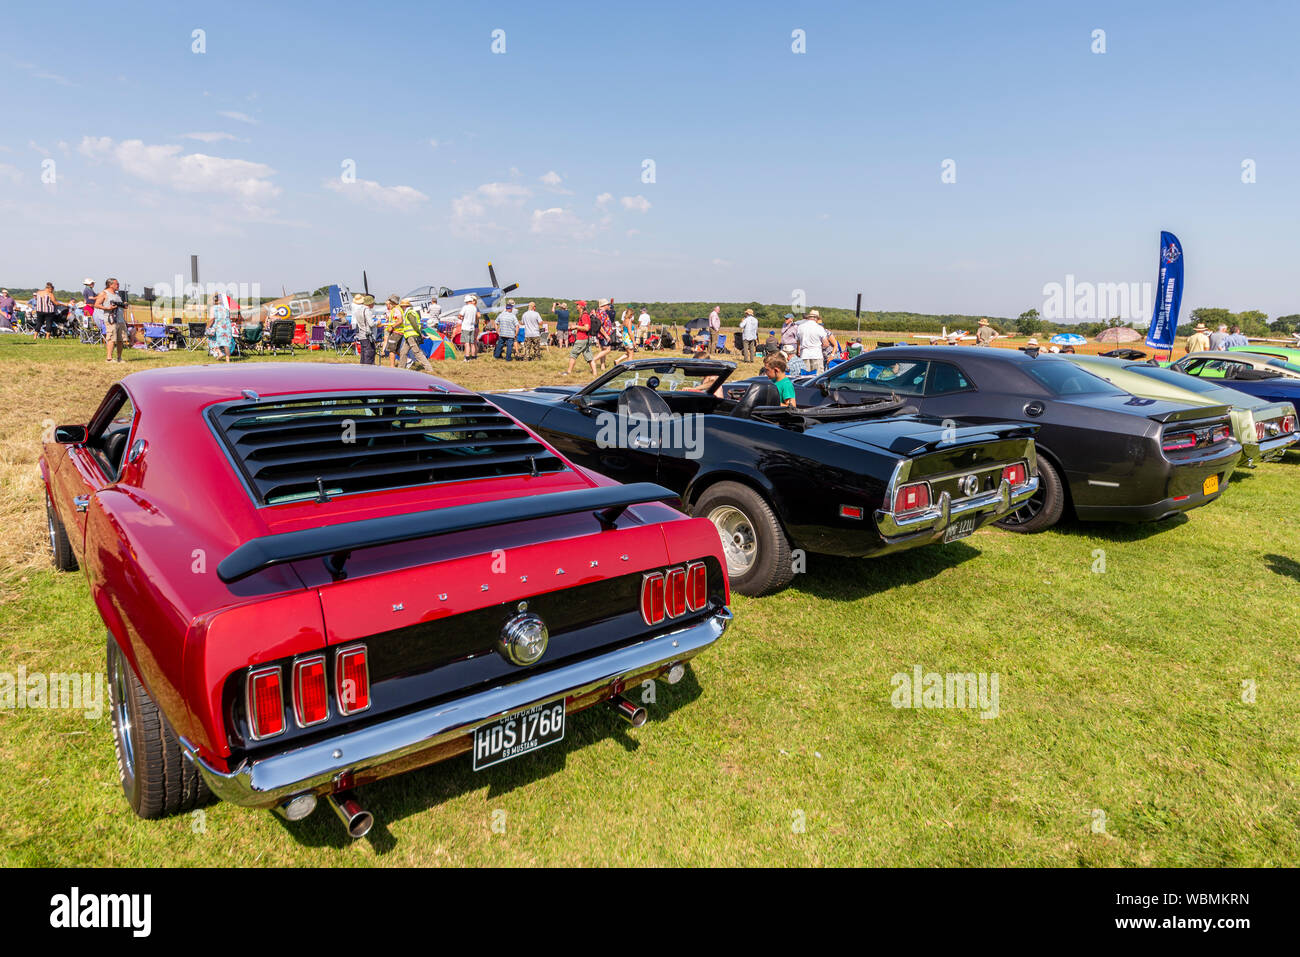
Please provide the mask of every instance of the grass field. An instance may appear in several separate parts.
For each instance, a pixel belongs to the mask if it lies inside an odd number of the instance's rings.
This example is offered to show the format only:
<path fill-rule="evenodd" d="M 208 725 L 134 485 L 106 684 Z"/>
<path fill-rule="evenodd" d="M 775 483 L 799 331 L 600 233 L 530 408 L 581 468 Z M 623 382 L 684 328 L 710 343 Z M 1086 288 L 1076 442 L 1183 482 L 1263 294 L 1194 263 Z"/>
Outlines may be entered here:
<path fill-rule="evenodd" d="M 359 796 L 378 819 L 370 838 L 352 843 L 326 808 L 297 824 L 219 803 L 172 821 L 135 820 L 119 790 L 107 712 L 96 721 L 70 710 L 0 710 L 0 864 L 7 865 L 780 865 L 1300 865 L 1300 697 L 1297 693 L 1300 571 L 1296 515 L 1300 455 L 1235 477 L 1221 500 L 1184 518 L 1147 526 L 1064 526 L 1034 537 L 985 530 L 964 541 L 870 561 L 810 558 L 807 572 L 777 596 L 734 599 L 735 624 L 679 686 L 661 686 L 647 726 L 632 730 L 602 708 L 575 716 L 561 744 L 475 775 L 465 757 L 362 789 Z M 48 563 L 37 456 L 43 421 L 83 422 L 114 378 L 160 364 L 204 361 L 194 354 L 132 355 L 127 365 L 106 365 L 100 348 L 0 338 L 0 457 L 0 673 L 104 672 L 104 631 L 79 574 L 60 575 Z M 998 716 L 984 720 L 976 710 L 894 708 L 892 675 L 926 671 L 998 674 Z M 558 351 L 540 363 L 447 363 L 439 372 L 474 389 L 565 382 Z"/>

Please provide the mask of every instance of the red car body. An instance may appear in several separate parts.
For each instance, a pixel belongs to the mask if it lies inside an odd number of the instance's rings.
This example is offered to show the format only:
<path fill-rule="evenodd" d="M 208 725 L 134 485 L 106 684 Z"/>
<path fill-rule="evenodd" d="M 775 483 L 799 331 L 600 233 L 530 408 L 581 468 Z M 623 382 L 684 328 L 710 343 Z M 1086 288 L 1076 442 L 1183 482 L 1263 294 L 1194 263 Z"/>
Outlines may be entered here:
<path fill-rule="evenodd" d="M 70 547 L 109 632 L 110 673 L 115 646 L 212 792 L 242 805 L 283 808 L 293 797 L 326 795 L 470 750 L 476 729 L 548 702 L 564 702 L 566 715 L 619 695 L 637 682 L 682 673 L 680 665 L 718 638 L 731 618 L 720 538 L 709 522 L 681 515 L 661 487 L 625 486 L 575 466 L 482 397 L 425 374 L 363 366 L 264 364 L 253 367 L 180 367 L 139 372 L 114 385 L 88 427 L 60 427 L 41 455 L 53 548 Z M 503 627 L 531 606 L 548 627 L 540 661 L 520 666 L 507 657 Z M 364 645 L 365 711 L 346 715 L 339 649 Z M 258 741 L 257 728 L 276 726 L 269 703 L 258 716 L 248 695 L 270 691 L 249 676 L 266 667 L 279 669 L 282 731 Z M 300 727 L 300 714 L 314 714 L 319 665 L 325 665 L 328 718 Z M 689 578 L 691 609 L 679 601 L 680 570 L 699 565 L 706 578 Z"/>

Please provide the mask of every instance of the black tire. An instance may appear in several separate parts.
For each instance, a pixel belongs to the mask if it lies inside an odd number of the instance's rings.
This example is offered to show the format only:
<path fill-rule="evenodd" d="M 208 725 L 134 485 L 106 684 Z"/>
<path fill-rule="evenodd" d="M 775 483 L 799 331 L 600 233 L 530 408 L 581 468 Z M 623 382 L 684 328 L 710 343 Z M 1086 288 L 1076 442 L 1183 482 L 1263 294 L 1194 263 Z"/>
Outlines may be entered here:
<path fill-rule="evenodd" d="M 708 488 L 697 501 L 692 515 L 708 518 L 715 523 L 723 542 L 731 588 L 735 591 L 748 596 L 759 596 L 779 589 L 789 584 L 794 575 L 789 541 L 770 506 L 759 494 L 747 486 L 733 482 L 721 482 Z"/>
<path fill-rule="evenodd" d="M 47 523 L 48 533 L 53 564 L 60 571 L 68 572 L 77 570 L 79 566 L 65 528 L 55 509 L 47 490 L 46 497 Z"/>
<path fill-rule="evenodd" d="M 110 634 L 107 640 L 107 668 L 112 726 L 120 780 L 129 804 L 139 817 L 155 819 L 191 810 L 211 800 L 211 793 L 197 768 L 181 749 L 172 730 Z"/>
<path fill-rule="evenodd" d="M 1065 505 L 1065 492 L 1058 474 L 1052 464 L 1040 455 L 1037 461 L 1039 488 L 1027 503 L 995 524 L 1008 531 L 1020 533 L 1036 533 L 1056 524 L 1063 514 Z"/>

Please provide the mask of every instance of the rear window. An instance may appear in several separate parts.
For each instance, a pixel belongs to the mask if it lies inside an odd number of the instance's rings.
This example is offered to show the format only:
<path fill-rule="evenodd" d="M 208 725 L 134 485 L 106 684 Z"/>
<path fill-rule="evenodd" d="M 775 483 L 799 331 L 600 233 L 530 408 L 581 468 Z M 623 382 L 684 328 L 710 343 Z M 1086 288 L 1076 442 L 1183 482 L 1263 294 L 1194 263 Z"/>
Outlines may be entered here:
<path fill-rule="evenodd" d="M 1215 383 L 1202 380 L 1190 375 L 1162 368 L 1147 367 L 1136 370 L 1142 376 L 1193 392 L 1203 394 L 1221 391 L 1223 386 Z"/>
<path fill-rule="evenodd" d="M 1041 359 L 1021 364 L 1021 369 L 1055 395 L 1064 397 L 1073 395 L 1096 394 L 1108 394 L 1117 395 L 1128 394 L 1106 380 L 1084 370 L 1067 360 Z"/>
<path fill-rule="evenodd" d="M 256 501 L 269 506 L 317 498 L 455 481 L 559 471 L 568 468 L 560 458 L 480 395 L 417 393 L 329 394 L 231 402 L 216 405 L 207 411 L 211 423 Z"/>

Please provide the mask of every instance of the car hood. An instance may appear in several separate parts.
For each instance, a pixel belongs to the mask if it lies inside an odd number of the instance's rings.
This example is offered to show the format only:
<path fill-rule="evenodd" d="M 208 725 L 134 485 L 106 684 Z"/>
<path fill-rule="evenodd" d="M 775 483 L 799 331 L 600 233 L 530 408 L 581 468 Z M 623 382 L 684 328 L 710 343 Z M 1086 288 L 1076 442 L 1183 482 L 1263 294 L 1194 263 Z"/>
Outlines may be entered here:
<path fill-rule="evenodd" d="M 1085 395 L 1057 397 L 1054 401 L 1067 405 L 1075 405 L 1141 416 L 1157 422 L 1164 422 L 1211 418 L 1220 415 L 1227 415 L 1230 408 L 1226 405 L 1194 405 L 1181 401 L 1140 397 L 1126 393 L 1118 395 L 1092 393 Z"/>

